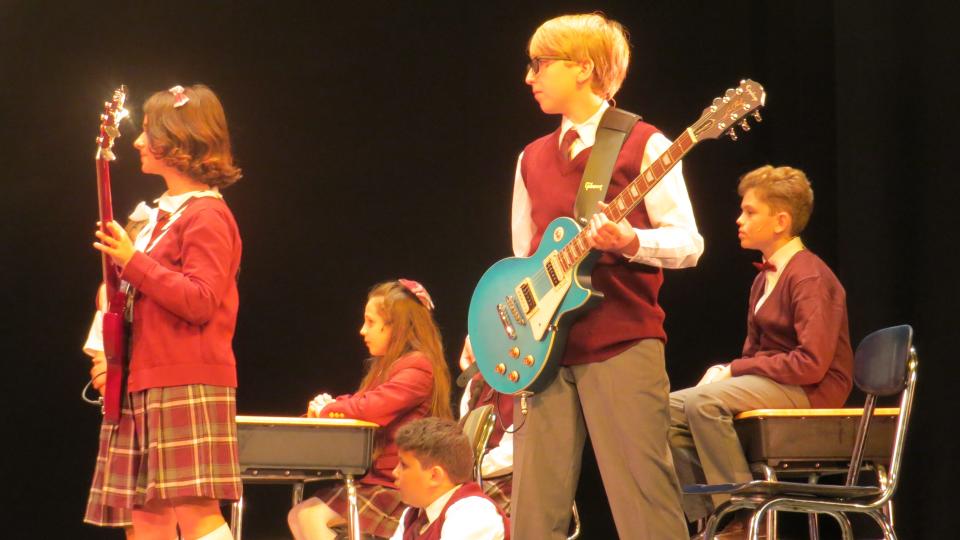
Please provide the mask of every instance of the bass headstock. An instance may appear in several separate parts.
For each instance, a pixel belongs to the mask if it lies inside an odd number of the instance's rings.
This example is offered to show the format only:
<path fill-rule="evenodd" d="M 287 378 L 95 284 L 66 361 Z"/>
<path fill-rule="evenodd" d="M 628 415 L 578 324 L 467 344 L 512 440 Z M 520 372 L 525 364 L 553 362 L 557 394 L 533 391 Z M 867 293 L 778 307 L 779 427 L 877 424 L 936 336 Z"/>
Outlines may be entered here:
<path fill-rule="evenodd" d="M 752 116 L 757 123 L 763 120 L 758 110 L 765 105 L 766 96 L 763 86 L 749 79 L 741 81 L 739 87 L 728 89 L 722 97 L 715 98 L 712 104 L 704 110 L 702 115 L 691 128 L 697 140 L 713 139 L 725 134 L 736 142 L 737 138 L 736 128 L 740 128 L 745 132 L 750 130 L 750 125 L 747 120 L 748 116 Z"/>
<path fill-rule="evenodd" d="M 120 137 L 120 122 L 129 116 L 128 112 L 124 107 L 127 90 L 125 85 L 121 85 L 118 89 L 114 91 L 111 101 L 105 102 L 103 111 L 100 116 L 100 120 L 99 135 L 96 140 L 97 144 L 97 159 L 103 159 L 111 161 L 115 159 L 112 149 L 116 138 Z"/>

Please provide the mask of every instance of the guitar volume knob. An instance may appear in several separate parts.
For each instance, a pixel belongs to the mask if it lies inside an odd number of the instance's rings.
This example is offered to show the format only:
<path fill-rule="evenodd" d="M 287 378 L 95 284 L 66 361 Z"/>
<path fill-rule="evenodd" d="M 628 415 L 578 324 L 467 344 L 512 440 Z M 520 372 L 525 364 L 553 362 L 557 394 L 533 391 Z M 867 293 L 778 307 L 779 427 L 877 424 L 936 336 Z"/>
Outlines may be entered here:
<path fill-rule="evenodd" d="M 518 347 L 511 347 L 509 350 L 509 354 L 513 359 L 519 358 L 520 354 L 520 351 Z"/>
<path fill-rule="evenodd" d="M 523 360 L 523 363 L 527 366 L 533 366 L 534 362 L 534 357 L 531 355 L 526 355 Z"/>
<path fill-rule="evenodd" d="M 503 375 L 506 371 L 506 367 L 504 363 L 500 363 L 496 365 L 495 370 L 498 374 Z"/>
<path fill-rule="evenodd" d="M 508 377 L 510 381 L 516 383 L 519 379 L 519 373 L 516 371 L 511 371 Z"/>

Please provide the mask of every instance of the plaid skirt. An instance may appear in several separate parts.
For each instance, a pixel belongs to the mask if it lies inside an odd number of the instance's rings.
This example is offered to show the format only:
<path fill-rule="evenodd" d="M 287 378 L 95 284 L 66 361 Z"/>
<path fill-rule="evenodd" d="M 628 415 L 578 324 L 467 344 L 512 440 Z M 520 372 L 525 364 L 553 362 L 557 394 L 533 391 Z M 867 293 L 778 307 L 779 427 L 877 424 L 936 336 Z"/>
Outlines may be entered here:
<path fill-rule="evenodd" d="M 114 426 L 104 424 L 101 428 L 98 455 L 84 521 L 91 524 L 103 526 L 130 526 L 132 518 L 131 510 L 153 499 L 169 499 L 181 497 L 201 497 L 222 500 L 237 500 L 242 492 L 238 459 L 235 388 L 194 384 L 182 386 L 149 389 L 126 394 L 119 423 Z"/>
<path fill-rule="evenodd" d="M 390 538 L 398 526 L 405 506 L 400 499 L 400 494 L 397 489 L 375 484 L 365 484 L 357 482 L 356 486 L 360 529 L 362 533 L 384 538 Z M 334 484 L 317 491 L 314 495 L 342 517 L 348 520 L 348 504 L 346 488 L 343 484 Z"/>
<path fill-rule="evenodd" d="M 497 506 L 509 517 L 510 515 L 510 505 L 512 489 L 512 474 L 505 474 L 505 475 L 483 480 L 482 485 L 485 494 L 492 499 Z"/>

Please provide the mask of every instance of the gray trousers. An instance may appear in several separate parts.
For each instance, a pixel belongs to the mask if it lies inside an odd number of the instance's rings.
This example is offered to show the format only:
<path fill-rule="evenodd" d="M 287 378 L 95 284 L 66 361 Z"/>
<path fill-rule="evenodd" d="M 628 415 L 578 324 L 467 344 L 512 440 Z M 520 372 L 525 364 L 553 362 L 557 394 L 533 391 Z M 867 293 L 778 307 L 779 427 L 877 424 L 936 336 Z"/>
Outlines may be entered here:
<path fill-rule="evenodd" d="M 621 354 L 603 362 L 561 368 L 558 377 L 548 388 L 528 399 L 529 412 L 524 418 L 518 398 L 514 408 L 514 425 L 519 427 L 514 439 L 514 471 L 512 491 L 511 536 L 519 540 L 566 539 L 581 466 L 582 451 L 588 429 L 619 536 L 624 539 L 672 540 L 688 538 L 682 512 L 679 488 L 667 440 L 669 383 L 664 364 L 664 346 L 660 340 L 644 340 Z M 588 516 L 583 527 L 590 528 Z"/>
<path fill-rule="evenodd" d="M 712 484 L 750 482 L 753 477 L 733 425 L 733 418 L 741 412 L 763 408 L 808 408 L 810 403 L 800 386 L 783 385 L 765 377 L 753 375 L 743 375 L 707 385 L 680 390 L 670 393 L 670 422 L 669 439 L 677 474 L 681 485 L 700 483 Z M 708 516 L 715 506 L 730 498 L 725 495 L 717 495 L 712 498 L 701 496 L 683 496 L 683 507 L 688 519 L 692 521 Z"/>

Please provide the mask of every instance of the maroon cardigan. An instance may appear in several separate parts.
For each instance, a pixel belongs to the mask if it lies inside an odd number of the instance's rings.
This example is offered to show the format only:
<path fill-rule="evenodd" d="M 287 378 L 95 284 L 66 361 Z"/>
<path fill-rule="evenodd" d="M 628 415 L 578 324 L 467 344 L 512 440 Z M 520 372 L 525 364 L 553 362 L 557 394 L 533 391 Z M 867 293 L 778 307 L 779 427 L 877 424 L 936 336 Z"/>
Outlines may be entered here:
<path fill-rule="evenodd" d="M 747 321 L 747 334 L 741 358 L 731 361 L 731 375 L 736 376 L 750 374 L 761 375 L 782 384 L 802 386 L 813 408 L 841 407 L 845 402 L 852 388 L 852 357 L 844 288 L 826 264 L 809 250 L 803 249 L 790 259 L 771 293 L 755 314 L 755 306 L 764 292 L 765 278 L 762 271 L 755 279 L 751 289 Z"/>
<path fill-rule="evenodd" d="M 606 296 L 598 305 L 587 311 L 571 326 L 561 364 L 570 365 L 604 361 L 624 351 L 640 340 L 650 338 L 667 340 L 663 324 L 665 314 L 658 302 L 658 293 L 663 281 L 661 269 L 629 261 L 620 255 L 603 253 L 592 270 L 592 286 Z M 520 165 L 524 183 L 531 202 L 531 217 L 536 229 L 531 245 L 531 254 L 538 248 L 544 232 L 551 221 L 562 216 L 572 217 L 576 198 L 584 169 L 593 147 L 581 151 L 569 162 L 562 154 L 558 146 L 559 128 L 555 132 L 535 140 L 525 148 Z M 652 125 L 639 121 L 628 136 L 615 163 L 606 200 L 614 198 L 640 173 L 644 150 L 649 137 L 658 130 Z M 633 227 L 650 229 L 652 224 L 642 203 L 626 217 Z"/>
<path fill-rule="evenodd" d="M 129 390 L 137 391 L 149 388 L 197 384 L 236 387 L 237 380 L 232 341 L 235 329 L 239 302 L 237 279 L 242 247 L 237 225 L 231 212 L 222 199 L 213 197 L 198 197 L 189 200 L 178 219 L 172 222 L 164 235 L 147 254 L 137 250 L 124 269 L 121 277 L 137 289 L 133 311 Z"/>
<path fill-rule="evenodd" d="M 361 481 L 368 484 L 379 484 L 396 488 L 392 472 L 399 461 L 397 450 L 394 440 L 397 431 L 408 422 L 428 416 L 434 384 L 433 368 L 427 356 L 419 352 L 411 352 L 397 359 L 390 368 L 385 381 L 367 390 L 350 395 L 337 396 L 336 400 L 323 408 L 319 417 L 344 417 L 376 423 L 381 426 L 376 435 L 376 441 L 379 452 L 370 471 Z"/>

